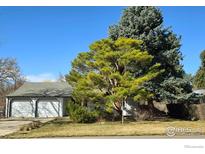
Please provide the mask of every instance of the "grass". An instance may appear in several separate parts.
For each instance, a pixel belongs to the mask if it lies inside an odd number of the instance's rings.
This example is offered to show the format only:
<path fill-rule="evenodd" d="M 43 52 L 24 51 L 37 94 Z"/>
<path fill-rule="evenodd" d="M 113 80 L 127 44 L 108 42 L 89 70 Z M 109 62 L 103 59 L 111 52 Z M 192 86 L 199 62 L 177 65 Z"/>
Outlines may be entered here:
<path fill-rule="evenodd" d="M 155 135 L 160 136 L 166 136 L 166 131 L 167 127 L 174 127 L 180 129 L 178 130 L 185 129 L 191 129 L 192 132 L 186 133 L 185 134 L 181 133 L 175 134 L 180 136 L 195 135 L 205 135 L 205 121 L 184 121 L 176 120 L 170 119 L 172 120 L 158 121 L 147 121 L 131 122 L 127 122 L 123 124 L 119 122 L 101 122 L 90 124 L 82 124 L 74 123 L 66 119 L 59 119 L 47 123 L 45 124 L 40 128 L 35 129 L 28 131 L 19 131 L 15 133 L 6 136 L 5 138 L 40 138 L 63 137 L 70 137 L 93 136 L 151 136 Z"/>

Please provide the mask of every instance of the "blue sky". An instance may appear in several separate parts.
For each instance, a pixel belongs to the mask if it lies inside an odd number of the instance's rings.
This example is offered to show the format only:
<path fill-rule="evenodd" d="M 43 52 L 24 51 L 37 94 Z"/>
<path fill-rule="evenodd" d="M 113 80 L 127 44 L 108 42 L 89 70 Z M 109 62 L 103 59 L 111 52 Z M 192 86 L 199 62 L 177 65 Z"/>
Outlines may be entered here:
<path fill-rule="evenodd" d="M 119 21 L 122 11 L 124 7 L 0 7 L 0 57 L 12 57 L 16 58 L 22 70 L 23 74 L 32 81 L 54 80 L 58 77 L 59 73 L 65 74 L 68 73 L 71 67 L 71 61 L 76 57 L 79 52 L 88 51 L 88 46 L 94 41 L 107 37 L 108 33 L 108 27 L 113 24 Z M 205 7 L 160 7 L 164 16 L 164 26 L 172 26 L 173 31 L 177 34 L 182 36 L 182 46 L 181 50 L 184 57 L 183 65 L 186 72 L 194 74 L 197 70 L 200 64 L 199 54 L 205 47 L 204 41 L 205 31 Z"/>

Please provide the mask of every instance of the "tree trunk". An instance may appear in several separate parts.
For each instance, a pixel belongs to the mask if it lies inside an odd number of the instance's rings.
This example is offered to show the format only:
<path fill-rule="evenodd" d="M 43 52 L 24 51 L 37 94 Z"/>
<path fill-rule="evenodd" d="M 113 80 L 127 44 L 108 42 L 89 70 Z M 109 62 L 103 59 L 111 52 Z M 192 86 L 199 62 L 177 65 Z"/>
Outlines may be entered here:
<path fill-rule="evenodd" d="M 148 100 L 148 107 L 151 109 L 155 108 L 154 107 L 153 100 Z"/>
<path fill-rule="evenodd" d="M 148 107 L 150 114 L 150 116 L 153 116 L 155 114 L 155 110 L 156 110 L 153 103 L 153 100 L 148 100 Z"/>
<path fill-rule="evenodd" d="M 120 114 L 118 115 L 122 115 L 122 111 L 121 107 L 122 103 L 121 105 L 120 101 L 117 101 L 113 103 L 114 107 L 114 109 Z"/>

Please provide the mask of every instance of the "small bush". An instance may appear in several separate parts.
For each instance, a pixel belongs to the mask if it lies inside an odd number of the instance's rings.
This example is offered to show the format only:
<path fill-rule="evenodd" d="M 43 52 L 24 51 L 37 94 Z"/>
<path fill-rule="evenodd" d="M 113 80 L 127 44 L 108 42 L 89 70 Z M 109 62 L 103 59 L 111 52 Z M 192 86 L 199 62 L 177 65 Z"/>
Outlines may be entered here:
<path fill-rule="evenodd" d="M 97 112 L 94 111 L 90 112 L 92 111 L 87 111 L 89 110 L 85 107 L 81 106 L 77 104 L 72 103 L 74 102 L 69 102 L 67 107 L 68 113 L 70 117 L 74 122 L 83 123 L 91 123 L 96 121 L 97 119 Z"/>
<path fill-rule="evenodd" d="M 20 128 L 20 131 L 29 131 L 33 129 L 39 128 L 43 125 L 42 124 L 40 121 L 33 121 L 32 123 L 24 125 Z"/>

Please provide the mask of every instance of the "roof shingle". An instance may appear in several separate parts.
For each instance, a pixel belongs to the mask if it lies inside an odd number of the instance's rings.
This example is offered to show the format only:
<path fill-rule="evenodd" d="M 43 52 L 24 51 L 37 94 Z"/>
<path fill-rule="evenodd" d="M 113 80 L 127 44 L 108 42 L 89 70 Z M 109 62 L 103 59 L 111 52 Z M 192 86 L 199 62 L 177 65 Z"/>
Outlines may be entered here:
<path fill-rule="evenodd" d="M 72 88 L 68 83 L 64 82 L 26 82 L 18 89 L 12 93 L 6 96 L 9 96 L 7 97 L 24 96 L 31 96 L 29 97 L 38 96 L 59 96 L 66 97 L 71 96 L 72 90 Z"/>

